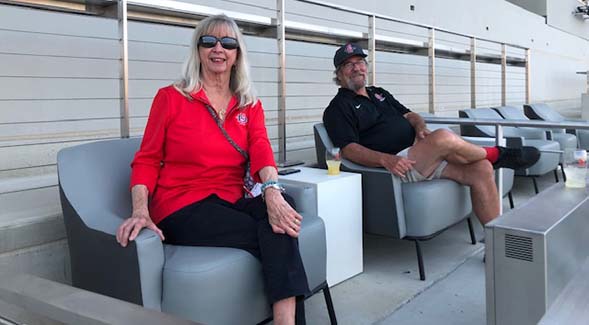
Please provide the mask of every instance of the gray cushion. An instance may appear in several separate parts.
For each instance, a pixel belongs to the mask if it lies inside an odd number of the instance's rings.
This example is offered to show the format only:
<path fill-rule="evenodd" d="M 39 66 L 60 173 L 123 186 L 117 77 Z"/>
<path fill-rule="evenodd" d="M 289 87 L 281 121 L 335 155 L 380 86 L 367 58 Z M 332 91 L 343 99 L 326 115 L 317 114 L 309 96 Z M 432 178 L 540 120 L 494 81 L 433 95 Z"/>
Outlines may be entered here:
<path fill-rule="evenodd" d="M 165 245 L 165 252 L 166 259 L 163 274 L 162 311 L 207 324 L 232 324 L 237 320 L 243 321 L 243 324 L 254 324 L 266 318 L 270 313 L 269 305 L 265 297 L 261 266 L 257 259 L 247 252 L 239 249 L 210 247 L 188 247 Z"/>
<path fill-rule="evenodd" d="M 471 210 L 470 191 L 468 187 L 459 184 L 448 180 L 434 180 L 425 182 L 403 184 L 402 191 L 405 211 L 406 235 L 412 237 L 423 237 L 431 235 L 445 228 L 462 220 L 470 214 Z"/>
<path fill-rule="evenodd" d="M 163 277 L 162 311 L 207 324 L 234 324 L 237 319 L 242 324 L 255 324 L 270 315 L 270 306 L 265 295 L 261 265 L 257 259 L 244 250 L 219 247 L 193 247 L 165 245 L 165 262 Z M 300 249 L 310 288 L 315 289 L 326 280 L 326 270 L 325 231 L 323 221 L 316 216 L 304 215 L 299 241 Z"/>

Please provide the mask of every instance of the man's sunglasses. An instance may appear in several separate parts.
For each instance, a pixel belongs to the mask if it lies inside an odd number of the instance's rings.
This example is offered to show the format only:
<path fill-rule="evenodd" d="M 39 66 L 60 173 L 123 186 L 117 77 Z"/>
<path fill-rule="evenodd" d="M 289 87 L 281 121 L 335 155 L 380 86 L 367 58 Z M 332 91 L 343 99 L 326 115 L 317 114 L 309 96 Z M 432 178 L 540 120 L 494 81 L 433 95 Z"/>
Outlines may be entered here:
<path fill-rule="evenodd" d="M 216 46 L 217 42 L 220 42 L 222 47 L 229 50 L 237 49 L 239 46 L 237 39 L 235 38 L 224 36 L 226 37 L 219 38 L 209 35 L 204 35 L 199 38 L 198 45 L 207 48 L 212 48 Z"/>

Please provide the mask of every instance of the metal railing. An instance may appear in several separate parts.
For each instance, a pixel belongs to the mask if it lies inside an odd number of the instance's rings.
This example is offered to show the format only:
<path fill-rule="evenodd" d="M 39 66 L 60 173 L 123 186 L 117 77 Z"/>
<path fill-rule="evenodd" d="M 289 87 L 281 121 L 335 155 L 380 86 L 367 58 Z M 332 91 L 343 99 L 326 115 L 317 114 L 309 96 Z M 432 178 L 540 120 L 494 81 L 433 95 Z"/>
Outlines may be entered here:
<path fill-rule="evenodd" d="M 227 10 L 172 0 L 2 0 L 0 2 L 46 8 L 57 11 L 74 12 L 118 19 L 118 41 L 120 48 L 120 98 L 108 98 L 120 102 L 120 108 L 112 116 L 104 117 L 100 115 L 100 120 L 121 120 L 117 130 L 111 129 L 106 132 L 95 132 L 90 136 L 86 134 L 65 140 L 53 134 L 41 141 L 12 141 L 4 146 L 57 145 L 68 142 L 72 143 L 120 136 L 129 137 L 132 133 L 131 122 L 147 118 L 146 114 L 129 114 L 129 39 L 127 31 L 129 21 L 153 22 L 177 26 L 194 26 L 200 19 L 215 14 L 224 13 L 235 19 L 246 34 L 276 40 L 278 61 L 277 82 L 273 78 L 271 86 L 278 85 L 275 97 L 273 88 L 271 97 L 277 98 L 276 125 L 272 125 L 273 130 L 277 129 L 276 148 L 279 162 L 287 159 L 287 143 L 301 143 L 305 150 L 312 149 L 312 127 L 303 134 L 301 130 L 311 123 L 311 119 L 319 118 L 319 108 L 323 103 L 305 108 L 307 116 L 298 120 L 301 111 L 287 110 L 287 88 L 300 82 L 288 82 L 286 64 L 286 40 L 293 40 L 316 44 L 340 45 L 349 40 L 360 42 L 368 49 L 370 66 L 370 84 L 383 83 L 384 78 L 397 88 L 403 87 L 406 79 L 411 79 L 411 86 L 395 92 L 400 100 L 418 111 L 442 112 L 449 107 L 455 108 L 474 107 L 482 103 L 489 104 L 489 98 L 501 98 L 501 102 L 509 102 L 509 68 L 525 69 L 525 102 L 530 99 L 529 49 L 513 44 L 509 44 L 386 16 L 327 3 L 309 0 L 294 0 L 300 3 L 335 11 L 336 18 L 343 12 L 352 15 L 359 21 L 349 25 L 357 30 L 328 27 L 330 23 L 336 24 L 335 19 L 319 16 L 312 9 L 302 14 L 286 10 L 285 0 L 276 0 L 276 7 L 264 11 L 268 16 Z M 80 122 L 91 121 L 91 117 L 76 116 L 76 119 L 44 118 L 45 123 Z M 7 174 L 13 170 L 48 166 L 52 163 L 47 159 L 41 164 L 29 164 L 24 167 L 10 165 Z M 324 23 L 316 24 L 299 21 L 292 17 L 320 19 L 325 18 Z M 376 60 L 377 54 L 398 55 L 391 61 Z M 324 102 L 329 79 L 319 85 L 323 91 L 319 96 Z M 140 107 L 147 106 L 147 94 L 130 98 L 142 101 Z M 462 76 L 447 76 L 449 68 L 461 72 Z M 449 67 L 448 62 L 460 62 L 459 68 Z M 31 125 L 39 121 L 17 121 L 24 125 Z M 288 124 L 287 113 L 297 112 Z M 291 127 L 290 139 L 286 131 L 287 124 Z M 332 68 L 330 63 L 326 69 L 321 69 L 322 74 Z M 117 36 L 108 36 L 115 44 Z M 485 70 L 490 66 L 494 67 L 491 72 Z M 298 56 L 290 53 L 291 60 Z M 486 84 L 493 80 L 492 88 Z M 293 136 L 292 128 L 298 129 Z M 411 31 L 403 30 L 410 26 Z"/>
<path fill-rule="evenodd" d="M 286 161 L 286 49 L 285 42 L 289 38 L 300 40 L 313 40 L 317 37 L 331 39 L 332 43 L 340 43 L 344 40 L 352 40 L 366 42 L 369 54 L 368 58 L 370 75 L 369 80 L 370 84 L 376 84 L 376 50 L 390 51 L 407 50 L 417 53 L 421 50 L 427 50 L 428 62 L 428 112 L 436 113 L 436 57 L 447 57 L 468 60 L 470 64 L 470 107 L 477 107 L 477 91 L 476 82 L 477 62 L 501 62 L 501 104 L 505 105 L 507 101 L 507 65 L 525 66 L 525 103 L 530 101 L 530 82 L 529 65 L 530 53 L 529 49 L 521 46 L 477 37 L 431 26 L 402 20 L 387 16 L 314 0 L 296 0 L 302 2 L 368 17 L 367 33 L 363 33 L 289 21 L 285 19 L 285 0 L 277 0 L 276 17 L 272 18 L 215 9 L 171 0 L 118 0 L 119 13 L 118 17 L 121 40 L 122 55 L 121 66 L 121 89 L 122 93 L 121 108 L 121 137 L 129 137 L 128 86 L 128 58 L 126 52 L 127 43 L 126 34 L 127 7 L 131 6 L 135 10 L 160 10 L 173 15 L 193 15 L 199 17 L 223 12 L 240 23 L 267 28 L 262 34 L 268 34 L 268 28 L 275 28 L 275 32 L 269 35 L 275 35 L 278 45 L 279 67 L 278 110 L 278 153 L 279 161 Z M 377 20 L 391 21 L 429 30 L 429 39 L 426 44 L 404 39 L 388 37 L 377 34 Z M 441 32 L 470 39 L 470 46 L 466 49 L 446 47 L 436 42 L 436 32 Z M 477 40 L 493 43 L 501 45 L 501 55 L 477 53 Z M 525 58 L 507 57 L 507 47 L 525 50 Z M 104 5 L 112 2 L 105 0 Z"/>

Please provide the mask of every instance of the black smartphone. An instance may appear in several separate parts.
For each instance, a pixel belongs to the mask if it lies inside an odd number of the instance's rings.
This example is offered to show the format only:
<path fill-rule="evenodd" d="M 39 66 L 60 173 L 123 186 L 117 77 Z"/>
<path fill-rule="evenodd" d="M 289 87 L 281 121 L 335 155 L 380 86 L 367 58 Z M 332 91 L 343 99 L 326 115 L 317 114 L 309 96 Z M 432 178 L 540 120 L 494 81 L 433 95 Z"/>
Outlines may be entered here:
<path fill-rule="evenodd" d="M 278 174 L 281 175 L 287 175 L 296 173 L 300 172 L 300 169 L 290 168 L 286 168 L 288 169 L 283 169 L 278 171 Z"/>

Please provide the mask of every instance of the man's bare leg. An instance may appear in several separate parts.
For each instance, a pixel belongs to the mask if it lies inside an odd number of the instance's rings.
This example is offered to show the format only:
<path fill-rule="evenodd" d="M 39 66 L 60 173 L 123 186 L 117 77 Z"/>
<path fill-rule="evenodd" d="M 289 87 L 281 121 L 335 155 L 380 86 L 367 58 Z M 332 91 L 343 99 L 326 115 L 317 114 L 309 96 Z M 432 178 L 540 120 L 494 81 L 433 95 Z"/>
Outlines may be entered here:
<path fill-rule="evenodd" d="M 450 131 L 441 129 L 433 132 L 424 139 L 418 142 L 409 150 L 408 158 L 417 162 L 413 167 L 424 176 L 429 176 L 444 159 L 449 163 L 442 173 L 442 177 L 454 180 L 461 184 L 470 186 L 473 209 L 482 224 L 485 224 L 499 215 L 499 200 L 494 178 L 494 171 L 491 163 L 485 159 L 486 155 L 485 149 L 467 142 Z"/>
<path fill-rule="evenodd" d="M 499 197 L 494 178 L 494 172 L 491 163 L 486 160 L 482 160 L 466 165 L 449 163 L 442 173 L 442 177 L 454 180 L 461 184 L 470 186 L 471 198 L 474 213 L 483 225 L 497 217 L 499 214 Z"/>
<path fill-rule="evenodd" d="M 463 164 L 466 165 L 477 161 L 484 160 L 486 156 L 486 152 L 483 148 L 467 142 L 455 134 L 448 130 L 439 129 L 433 132 L 424 139 L 414 144 L 409 151 L 408 158 L 417 162 L 413 167 L 423 175 L 426 176 L 430 175 L 443 160 L 459 165 Z"/>

